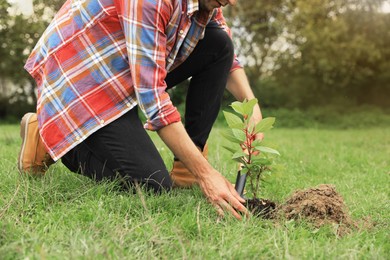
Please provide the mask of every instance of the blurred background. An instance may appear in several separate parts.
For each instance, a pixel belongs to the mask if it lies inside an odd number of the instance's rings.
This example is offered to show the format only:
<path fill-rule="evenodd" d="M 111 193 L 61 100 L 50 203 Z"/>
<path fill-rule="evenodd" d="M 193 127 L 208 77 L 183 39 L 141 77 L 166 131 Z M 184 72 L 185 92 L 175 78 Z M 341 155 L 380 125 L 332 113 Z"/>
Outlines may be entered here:
<path fill-rule="evenodd" d="M 278 126 L 296 127 L 319 126 L 345 128 L 375 126 L 390 126 L 390 0 L 242 0 L 234 7 L 224 8 L 224 13 L 232 29 L 237 54 L 246 71 L 255 94 L 259 100 L 265 116 L 276 116 Z M 34 82 L 23 69 L 24 63 L 35 44 L 55 13 L 65 0 L 0 0 L 0 122 L 8 122 L 17 121 L 27 111 L 34 111 L 36 100 Z M 170 92 L 175 104 L 181 108 L 185 98 L 184 92 L 187 81 Z M 224 100 L 224 107 L 234 99 L 227 93 Z"/>

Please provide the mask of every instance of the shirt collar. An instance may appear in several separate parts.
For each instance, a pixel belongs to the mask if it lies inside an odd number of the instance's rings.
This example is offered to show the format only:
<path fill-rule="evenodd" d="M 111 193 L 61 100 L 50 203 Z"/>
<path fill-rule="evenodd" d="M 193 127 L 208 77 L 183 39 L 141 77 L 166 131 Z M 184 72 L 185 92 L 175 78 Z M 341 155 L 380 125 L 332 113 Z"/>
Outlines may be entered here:
<path fill-rule="evenodd" d="M 192 16 L 196 11 L 199 11 L 199 4 L 198 0 L 187 0 L 187 14 L 188 16 Z"/>
<path fill-rule="evenodd" d="M 199 1 L 197 0 L 187 0 L 187 13 L 188 17 L 191 17 L 196 14 L 197 20 L 202 24 L 206 24 L 209 22 L 216 10 L 215 8 L 214 10 L 209 12 L 204 10 L 202 12 L 199 8 Z"/>

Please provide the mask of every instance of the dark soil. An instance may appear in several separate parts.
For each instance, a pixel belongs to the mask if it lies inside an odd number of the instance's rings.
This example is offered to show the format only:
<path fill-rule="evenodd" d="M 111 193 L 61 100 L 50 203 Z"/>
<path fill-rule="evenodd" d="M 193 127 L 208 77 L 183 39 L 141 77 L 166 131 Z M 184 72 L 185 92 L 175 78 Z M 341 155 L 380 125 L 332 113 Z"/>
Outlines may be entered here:
<path fill-rule="evenodd" d="M 326 224 L 331 224 L 337 226 L 337 235 L 343 235 L 350 232 L 349 231 L 358 225 L 351 218 L 345 205 L 342 197 L 338 194 L 333 185 L 321 184 L 316 187 L 303 190 L 295 191 L 284 203 L 277 206 L 274 202 L 264 199 L 253 199 L 247 200 L 248 209 L 255 215 L 267 219 L 285 219 L 304 220 L 314 224 L 315 227 L 319 227 Z"/>
<path fill-rule="evenodd" d="M 276 203 L 272 201 L 265 199 L 259 199 L 256 198 L 252 199 L 248 199 L 246 200 L 246 204 L 247 208 L 251 211 L 253 215 L 266 219 L 272 219 L 274 216 L 274 211 L 276 207 Z"/>

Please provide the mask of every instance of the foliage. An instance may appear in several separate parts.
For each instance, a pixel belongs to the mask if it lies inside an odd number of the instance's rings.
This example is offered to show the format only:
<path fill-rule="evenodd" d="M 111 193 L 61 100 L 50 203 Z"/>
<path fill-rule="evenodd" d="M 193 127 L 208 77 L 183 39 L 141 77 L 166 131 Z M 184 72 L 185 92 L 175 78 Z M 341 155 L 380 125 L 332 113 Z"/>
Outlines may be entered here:
<path fill-rule="evenodd" d="M 389 61 L 390 57 L 388 45 L 390 41 L 390 35 L 388 28 L 390 21 L 389 14 L 380 13 L 375 2 L 337 1 L 328 0 L 308 1 L 299 0 L 294 2 L 290 9 L 294 10 L 287 20 L 290 33 L 286 37 L 286 41 L 297 50 L 293 53 L 287 53 L 281 56 L 278 62 L 280 68 L 275 70 L 274 76 L 278 86 L 286 88 L 284 95 L 295 95 L 295 100 L 289 99 L 288 106 L 308 107 L 315 101 L 317 105 L 326 105 L 341 97 L 359 104 L 366 103 L 384 106 L 389 105 L 390 85 Z"/>
<path fill-rule="evenodd" d="M 27 109 L 31 111 L 31 105 L 35 106 L 36 101 L 35 88 L 35 82 L 23 68 L 26 60 L 34 47 L 40 36 L 47 26 L 51 18 L 59 7 L 63 4 L 64 0 L 34 0 L 34 14 L 29 16 L 18 14 L 14 15 L 10 13 L 10 5 L 7 0 L 0 0 L 1 13 L 0 24 L 0 87 L 1 91 L 0 95 L 1 107 L 11 107 L 13 103 L 20 104 Z M 3 116 L 19 116 L 19 111 L 14 113 L 12 109 L 7 109 L 7 114 Z M 22 110 L 22 114 L 26 112 Z M 46 16 L 46 19 L 41 18 Z"/>
<path fill-rule="evenodd" d="M 260 77 L 264 74 L 269 73 L 269 67 L 267 63 L 278 55 L 278 51 L 273 48 L 283 31 L 280 16 L 283 15 L 283 0 L 250 0 L 248 1 L 239 1 L 236 8 L 230 8 L 229 12 L 225 12 L 226 15 L 231 17 L 231 26 L 235 34 L 234 34 L 238 48 L 236 50 L 237 54 L 250 65 L 246 68 L 249 78 L 255 79 Z"/>
<path fill-rule="evenodd" d="M 257 198 L 260 190 L 260 185 L 264 174 L 270 171 L 273 160 L 269 155 L 279 155 L 279 152 L 271 148 L 262 145 L 263 140 L 256 138 L 256 136 L 271 129 L 276 119 L 272 117 L 265 118 L 263 119 L 255 125 L 252 120 L 253 107 L 258 103 L 257 99 L 252 99 L 252 100 L 240 102 L 237 101 L 232 103 L 233 110 L 239 115 L 224 111 L 225 118 L 230 129 L 224 132 L 223 136 L 228 140 L 235 144 L 234 148 L 228 147 L 224 147 L 233 153 L 232 159 L 240 163 L 241 165 L 241 174 L 245 174 L 248 176 L 250 185 L 250 191 L 253 195 L 253 198 Z"/>
<path fill-rule="evenodd" d="M 348 0 L 316 0 L 312 1 L 298 0 L 271 1 L 266 0 L 249 0 L 238 2 L 238 7 L 227 14 L 231 14 L 230 20 L 236 31 L 238 52 L 246 66 L 249 79 L 257 97 L 261 99 L 264 106 L 283 107 L 291 108 L 295 107 L 304 108 L 315 105 L 331 104 L 339 100 L 352 101 L 354 106 L 364 103 L 385 107 L 390 106 L 390 71 L 389 67 L 390 51 L 388 47 L 390 43 L 390 34 L 388 29 L 390 25 L 390 14 L 381 11 L 383 0 L 366 1 Z"/>
<path fill-rule="evenodd" d="M 0 0 L 0 87 L 1 93 L 5 93 L 6 91 L 4 84 L 4 77 L 7 76 L 7 69 L 9 64 L 6 59 L 8 51 L 7 49 L 8 45 L 6 41 L 7 41 L 11 30 L 10 31 L 10 26 L 9 22 L 10 16 L 8 10 L 11 5 L 9 4 L 7 0 Z"/>

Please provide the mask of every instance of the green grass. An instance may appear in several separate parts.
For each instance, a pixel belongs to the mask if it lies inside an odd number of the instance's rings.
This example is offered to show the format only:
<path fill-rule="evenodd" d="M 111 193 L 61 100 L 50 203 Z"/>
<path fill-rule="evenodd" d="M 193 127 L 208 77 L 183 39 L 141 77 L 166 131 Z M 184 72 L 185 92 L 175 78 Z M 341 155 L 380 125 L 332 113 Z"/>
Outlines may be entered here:
<path fill-rule="evenodd" d="M 372 227 L 358 229 L 343 237 L 337 237 L 334 226 L 326 226 L 316 230 L 307 223 L 291 221 L 272 221 L 253 218 L 239 222 L 229 216 L 219 222 L 214 210 L 203 197 L 199 189 L 185 190 L 175 190 L 171 193 L 157 196 L 144 192 L 136 194 L 119 191 L 113 183 L 96 184 L 87 178 L 69 172 L 60 162 L 53 166 L 44 178 L 28 178 L 19 176 L 15 165 L 20 143 L 17 125 L 1 125 L 0 130 L 0 259 L 205 259 L 390 259 L 390 210 L 389 206 L 390 160 L 390 128 L 376 128 L 362 130 L 275 129 L 265 136 L 282 155 L 277 162 L 282 166 L 279 172 L 268 177 L 263 189 L 262 197 L 281 202 L 295 190 L 315 186 L 322 183 L 333 183 L 345 200 L 353 219 L 357 220 L 370 218 Z M 237 167 L 229 158 L 229 154 L 220 147 L 225 141 L 219 135 L 220 129 L 215 129 L 210 139 L 210 162 L 234 182 Z M 169 167 L 172 156 L 153 133 L 160 150 Z"/>

